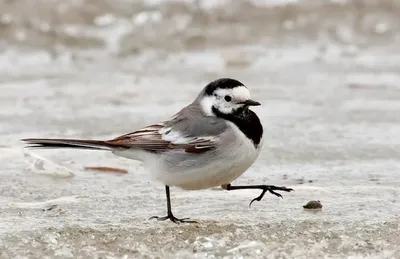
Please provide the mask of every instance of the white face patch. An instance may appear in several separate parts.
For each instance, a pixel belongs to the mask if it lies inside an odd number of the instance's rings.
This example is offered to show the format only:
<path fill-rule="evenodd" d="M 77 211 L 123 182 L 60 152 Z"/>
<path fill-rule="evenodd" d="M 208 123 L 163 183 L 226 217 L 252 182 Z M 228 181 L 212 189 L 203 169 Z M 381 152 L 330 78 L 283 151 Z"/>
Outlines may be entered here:
<path fill-rule="evenodd" d="M 215 116 L 212 110 L 212 106 L 213 106 L 216 100 L 214 96 L 204 96 L 200 102 L 200 105 L 203 111 L 206 116 Z"/>
<path fill-rule="evenodd" d="M 204 96 L 200 103 L 202 109 L 206 116 L 215 116 L 211 108 L 214 107 L 223 113 L 227 114 L 232 113 L 237 109 L 243 106 L 242 102 L 250 99 L 250 93 L 248 89 L 244 86 L 238 86 L 233 88 L 227 89 L 218 89 L 214 91 L 213 95 L 209 96 Z"/>
<path fill-rule="evenodd" d="M 239 86 L 232 89 L 219 89 L 214 92 L 218 97 L 223 98 L 227 95 L 231 97 L 233 103 L 242 102 L 247 100 L 250 99 L 250 93 L 248 89 L 246 87 L 242 86 Z"/>
<path fill-rule="evenodd" d="M 249 90 L 245 87 L 244 86 L 240 86 L 240 87 L 233 88 L 232 91 L 233 99 L 237 101 L 237 102 L 241 102 L 246 101 L 250 99 L 250 94 Z"/>

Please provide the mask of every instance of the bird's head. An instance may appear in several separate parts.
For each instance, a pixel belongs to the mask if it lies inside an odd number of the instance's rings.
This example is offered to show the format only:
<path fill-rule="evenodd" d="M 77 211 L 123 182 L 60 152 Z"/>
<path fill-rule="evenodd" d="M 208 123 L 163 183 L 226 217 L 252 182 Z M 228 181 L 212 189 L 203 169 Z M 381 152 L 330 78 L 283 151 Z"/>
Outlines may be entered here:
<path fill-rule="evenodd" d="M 200 106 L 205 115 L 210 116 L 218 116 L 218 114 L 224 114 L 226 115 L 233 114 L 239 110 L 246 109 L 250 106 L 256 106 L 261 105 L 259 102 L 255 101 L 250 98 L 250 93 L 246 86 L 242 83 L 234 79 L 228 78 L 222 78 L 211 82 L 205 87 L 198 97 L 198 101 L 200 102 Z"/>

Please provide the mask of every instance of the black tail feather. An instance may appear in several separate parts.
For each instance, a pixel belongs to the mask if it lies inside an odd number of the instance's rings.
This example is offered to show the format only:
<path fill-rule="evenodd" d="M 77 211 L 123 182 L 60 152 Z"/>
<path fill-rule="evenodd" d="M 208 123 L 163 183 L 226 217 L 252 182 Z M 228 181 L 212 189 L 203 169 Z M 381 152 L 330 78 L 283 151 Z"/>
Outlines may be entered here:
<path fill-rule="evenodd" d="M 64 139 L 36 139 L 30 138 L 32 139 L 21 139 L 27 144 L 24 148 L 33 149 L 41 149 L 64 148 L 85 149 L 94 150 L 111 150 L 112 146 L 108 144 L 104 141 L 94 140 L 86 140 Z"/>

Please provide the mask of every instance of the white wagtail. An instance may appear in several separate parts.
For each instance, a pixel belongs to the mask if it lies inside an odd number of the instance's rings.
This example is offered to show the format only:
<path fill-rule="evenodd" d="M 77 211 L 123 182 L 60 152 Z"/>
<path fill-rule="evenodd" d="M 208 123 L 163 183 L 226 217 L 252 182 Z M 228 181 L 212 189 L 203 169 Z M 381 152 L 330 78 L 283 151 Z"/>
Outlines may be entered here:
<path fill-rule="evenodd" d="M 161 123 L 157 123 L 111 140 L 41 139 L 37 138 L 23 139 L 30 148 L 76 148 L 111 151 L 115 155 L 135 160 L 142 161 L 144 166 L 154 178 L 165 185 L 167 204 L 167 217 L 150 217 L 160 220 L 168 219 L 176 223 L 181 222 L 194 223 L 189 218 L 179 219 L 174 216 L 171 209 L 170 186 L 174 186 L 189 190 L 198 190 L 220 186 L 226 190 L 259 189 L 263 192 L 249 203 L 260 201 L 267 191 L 277 196 L 282 197 L 277 191 L 291 192 L 291 188 L 264 185 L 232 186 L 230 183 L 239 177 L 254 163 L 260 152 L 263 142 L 263 127 L 257 115 L 248 108 L 252 106 L 257 106 L 261 104 L 251 99 L 249 90 L 239 81 L 228 78 L 222 78 L 209 83 L 200 93 L 195 100 L 168 120 Z"/>

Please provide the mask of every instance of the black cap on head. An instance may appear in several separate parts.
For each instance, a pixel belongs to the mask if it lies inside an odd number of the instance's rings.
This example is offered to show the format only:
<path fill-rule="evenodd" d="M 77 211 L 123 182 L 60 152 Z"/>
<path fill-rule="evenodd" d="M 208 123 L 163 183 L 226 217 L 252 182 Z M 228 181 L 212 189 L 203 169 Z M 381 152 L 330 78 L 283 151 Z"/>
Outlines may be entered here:
<path fill-rule="evenodd" d="M 237 80 L 229 78 L 220 78 L 209 83 L 205 88 L 204 93 L 207 95 L 212 95 L 215 90 L 218 89 L 232 89 L 239 86 L 244 86 L 244 84 Z"/>

